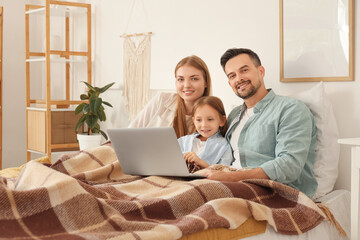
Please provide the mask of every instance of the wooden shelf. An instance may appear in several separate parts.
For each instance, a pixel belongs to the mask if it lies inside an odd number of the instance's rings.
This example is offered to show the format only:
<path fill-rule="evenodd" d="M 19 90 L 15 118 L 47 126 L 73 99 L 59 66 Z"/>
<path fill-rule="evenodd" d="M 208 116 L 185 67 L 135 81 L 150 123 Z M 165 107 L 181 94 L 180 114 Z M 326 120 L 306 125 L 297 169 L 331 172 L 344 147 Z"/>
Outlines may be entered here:
<path fill-rule="evenodd" d="M 87 61 L 86 59 L 82 60 L 74 59 L 56 58 L 51 58 L 50 61 L 56 63 L 77 63 L 81 62 L 86 63 Z M 39 57 L 37 58 L 33 58 L 27 59 L 24 61 L 29 62 L 46 62 L 46 58 L 44 57 Z"/>
<path fill-rule="evenodd" d="M 78 145 L 74 131 L 78 116 L 74 116 L 74 106 L 84 101 L 70 99 L 70 88 L 72 80 L 70 76 L 70 64 L 83 62 L 86 63 L 87 71 L 86 81 L 91 84 L 92 74 L 91 51 L 91 4 L 50 0 L 45 0 L 45 6 L 35 5 L 26 5 L 25 14 L 25 44 L 26 90 L 27 148 L 27 160 L 30 160 L 32 152 L 46 154 L 51 160 L 51 152 L 60 151 L 70 151 L 78 149 Z M 87 32 L 86 41 L 86 51 L 70 51 L 70 39 L 76 39 L 69 35 L 73 33 L 70 29 L 70 18 L 80 14 L 86 16 L 87 20 L 85 24 Z M 44 63 L 45 79 L 45 93 L 42 99 L 30 99 L 30 64 L 35 62 Z M 39 37 L 39 42 L 45 42 L 45 52 L 35 52 L 30 50 L 30 15 L 41 15 L 45 17 L 45 37 Z M 65 46 L 65 50 L 58 50 L 50 49 L 50 33 L 51 29 L 50 20 L 51 16 L 63 17 L 65 24 L 64 38 Z M 59 100 L 52 99 L 51 92 L 51 70 L 59 66 L 57 63 L 64 63 L 65 78 L 64 82 L 65 88 L 65 99 Z M 74 18 L 72 22 L 78 20 Z M 53 108 L 58 107 L 59 109 Z"/>
<path fill-rule="evenodd" d="M 69 9 L 65 6 L 56 5 L 52 5 L 50 8 L 50 16 L 65 17 L 72 17 L 86 14 L 87 13 L 87 9 L 79 9 L 73 10 L 75 9 Z M 38 8 L 36 8 L 26 11 L 25 13 L 29 15 L 35 14 L 38 15 L 45 15 L 45 7 L 39 5 L 38 4 Z M 37 5 L 33 5 L 33 6 L 37 6 Z"/>
<path fill-rule="evenodd" d="M 63 151 L 67 149 L 70 151 L 73 150 L 78 150 L 79 146 L 76 139 L 76 135 L 74 131 L 77 122 L 80 116 L 79 115 L 75 116 L 74 110 L 70 109 L 53 109 L 49 112 L 52 119 L 51 126 L 51 138 L 49 142 L 52 151 Z M 43 108 L 27 108 L 27 118 L 28 140 L 27 138 L 28 145 L 28 149 L 34 151 L 45 154 L 47 151 L 47 146 L 48 142 L 46 136 L 47 129 L 46 118 L 48 111 Z"/>

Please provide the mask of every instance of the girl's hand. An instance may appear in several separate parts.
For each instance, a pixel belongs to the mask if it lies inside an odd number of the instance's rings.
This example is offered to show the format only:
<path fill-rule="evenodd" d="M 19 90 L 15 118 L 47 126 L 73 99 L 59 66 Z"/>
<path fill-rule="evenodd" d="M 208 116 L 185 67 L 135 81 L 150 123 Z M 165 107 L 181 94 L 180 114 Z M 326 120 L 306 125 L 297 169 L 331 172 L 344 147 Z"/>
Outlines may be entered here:
<path fill-rule="evenodd" d="M 184 159 L 189 162 L 196 164 L 203 168 L 205 168 L 209 166 L 210 166 L 207 162 L 201 159 L 193 152 L 188 152 L 184 154 Z"/>

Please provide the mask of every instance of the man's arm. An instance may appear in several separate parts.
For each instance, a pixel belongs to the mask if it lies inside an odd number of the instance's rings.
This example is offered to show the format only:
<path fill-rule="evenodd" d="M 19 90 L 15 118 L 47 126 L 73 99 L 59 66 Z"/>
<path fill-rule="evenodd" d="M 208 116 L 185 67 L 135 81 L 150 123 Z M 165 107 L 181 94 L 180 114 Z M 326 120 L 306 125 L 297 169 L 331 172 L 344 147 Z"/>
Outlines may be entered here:
<path fill-rule="evenodd" d="M 313 165 L 313 162 L 308 161 L 309 154 L 315 154 L 312 152 L 309 151 L 316 146 L 314 146 L 316 139 L 316 132 L 315 123 L 309 109 L 301 102 L 289 105 L 283 110 L 282 117 L 280 120 L 278 131 L 276 136 L 275 159 L 265 162 L 259 166 L 263 169 L 270 179 L 286 184 L 288 184 L 298 180 L 306 164 Z"/>
<path fill-rule="evenodd" d="M 262 168 L 258 167 L 259 168 L 249 169 L 245 169 L 237 171 L 231 172 L 224 172 L 215 170 L 205 169 L 200 170 L 196 172 L 196 174 L 200 174 L 205 176 L 209 179 L 221 181 L 225 181 L 234 182 L 242 180 L 251 179 L 269 179 L 269 178 L 263 170 Z"/>

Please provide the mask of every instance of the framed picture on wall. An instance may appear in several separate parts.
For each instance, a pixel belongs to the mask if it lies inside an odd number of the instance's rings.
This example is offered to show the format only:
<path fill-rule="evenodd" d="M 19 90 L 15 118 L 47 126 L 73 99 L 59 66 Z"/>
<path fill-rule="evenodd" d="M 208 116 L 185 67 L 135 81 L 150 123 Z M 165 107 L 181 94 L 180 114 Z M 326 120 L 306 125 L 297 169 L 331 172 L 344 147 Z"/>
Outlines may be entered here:
<path fill-rule="evenodd" d="M 285 82 L 331 81 L 350 81 L 354 80 L 354 13 L 353 15 L 354 0 L 280 0 L 280 81 Z"/>

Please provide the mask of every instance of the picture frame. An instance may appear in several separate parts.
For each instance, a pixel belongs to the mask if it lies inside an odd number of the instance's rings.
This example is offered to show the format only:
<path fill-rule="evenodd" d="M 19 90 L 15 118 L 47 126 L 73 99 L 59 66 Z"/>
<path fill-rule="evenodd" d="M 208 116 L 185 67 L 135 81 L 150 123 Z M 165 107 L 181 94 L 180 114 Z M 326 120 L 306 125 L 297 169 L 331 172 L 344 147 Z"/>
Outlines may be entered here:
<path fill-rule="evenodd" d="M 279 0 L 280 10 L 280 82 L 305 82 L 328 81 L 354 81 L 354 0 L 319 0 L 315 1 L 311 0 Z"/>

